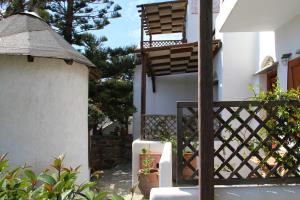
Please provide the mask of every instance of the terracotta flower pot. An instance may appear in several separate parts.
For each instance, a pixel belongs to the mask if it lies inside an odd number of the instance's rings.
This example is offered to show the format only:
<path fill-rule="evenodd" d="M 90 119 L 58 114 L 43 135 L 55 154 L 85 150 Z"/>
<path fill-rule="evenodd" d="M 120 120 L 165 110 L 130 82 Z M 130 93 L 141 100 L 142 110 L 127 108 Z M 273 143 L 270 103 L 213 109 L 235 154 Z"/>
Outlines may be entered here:
<path fill-rule="evenodd" d="M 141 169 L 138 175 L 138 178 L 139 182 L 138 186 L 141 192 L 144 196 L 145 198 L 149 198 L 151 189 L 157 187 L 159 187 L 159 174 L 157 169 L 151 169 L 149 174 L 147 174 L 143 173 L 143 169 L 142 171 Z"/>
<path fill-rule="evenodd" d="M 193 175 L 193 171 L 189 166 L 188 168 L 187 166 L 183 168 L 182 175 L 184 179 L 188 179 Z M 191 152 L 185 152 L 183 156 L 186 161 L 188 161 L 193 155 L 193 153 Z M 197 162 L 195 157 L 190 163 L 193 167 L 193 168 L 197 169 Z"/>

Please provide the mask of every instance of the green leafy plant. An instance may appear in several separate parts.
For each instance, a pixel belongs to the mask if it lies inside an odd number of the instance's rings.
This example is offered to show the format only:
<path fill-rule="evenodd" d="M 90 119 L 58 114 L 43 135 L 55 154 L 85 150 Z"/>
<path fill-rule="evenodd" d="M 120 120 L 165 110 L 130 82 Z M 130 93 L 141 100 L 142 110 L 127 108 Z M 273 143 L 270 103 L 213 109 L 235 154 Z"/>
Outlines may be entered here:
<path fill-rule="evenodd" d="M 63 165 L 64 155 L 60 156 L 54 160 L 50 167 L 53 169 L 51 174 L 50 169 L 45 169 L 42 173 L 38 175 L 33 172 L 30 167 L 25 166 L 10 170 L 6 155 L 0 156 L 0 199 L 3 200 L 70 200 L 98 200 L 107 199 L 108 192 L 97 192 L 93 190 L 96 183 L 88 181 L 85 183 L 78 185 L 76 183 L 77 177 L 79 173 L 79 167 L 74 168 L 70 167 L 68 168 Z M 123 198 L 113 193 L 112 199 L 123 199 Z M 100 172 L 96 172 L 91 176 L 100 177 L 102 173 Z"/>
<path fill-rule="evenodd" d="M 143 169 L 139 172 L 146 174 L 150 174 L 152 169 L 153 169 L 153 166 L 152 168 L 154 159 L 155 158 L 151 157 L 150 152 L 151 151 L 144 148 L 142 150 L 142 155 L 144 156 L 143 163 L 142 161 Z"/>
<path fill-rule="evenodd" d="M 155 127 L 152 131 L 156 137 L 157 135 L 159 139 L 159 140 L 163 142 L 170 142 L 172 146 L 172 149 L 174 153 L 177 151 L 177 138 L 176 134 L 171 131 L 167 124 L 166 120 L 162 120 L 159 124 L 159 125 Z"/>
<path fill-rule="evenodd" d="M 150 153 L 150 145 L 148 149 L 143 148 L 142 151 L 143 160 L 142 161 L 142 168 L 139 170 L 138 175 L 138 186 L 142 194 L 148 199 L 150 194 L 151 189 L 155 187 L 159 187 L 159 174 L 158 169 L 153 168 L 153 162 L 154 160 Z"/>
<path fill-rule="evenodd" d="M 298 159 L 293 155 L 298 155 L 300 152 L 300 147 L 297 143 L 300 137 L 300 108 L 298 103 L 300 103 L 300 94 L 299 89 L 291 89 L 287 91 L 282 90 L 279 84 L 277 84 L 272 91 L 262 92 L 256 94 L 254 89 L 252 88 L 254 95 L 253 100 L 260 101 L 264 107 L 266 112 L 265 111 L 266 126 L 269 128 L 261 128 L 258 134 L 263 139 L 269 139 L 264 143 L 256 139 L 252 139 L 251 144 L 251 151 L 258 151 L 258 149 L 263 149 L 264 153 L 274 158 L 275 162 L 281 166 L 277 169 L 281 171 L 288 170 L 292 167 L 297 165 Z M 287 151 L 286 147 L 290 147 L 295 154 L 288 153 L 283 151 Z M 279 103 L 271 105 L 269 103 L 274 101 Z M 263 168 L 266 163 L 261 162 L 260 164 Z M 249 110 L 253 110 L 250 107 Z"/>

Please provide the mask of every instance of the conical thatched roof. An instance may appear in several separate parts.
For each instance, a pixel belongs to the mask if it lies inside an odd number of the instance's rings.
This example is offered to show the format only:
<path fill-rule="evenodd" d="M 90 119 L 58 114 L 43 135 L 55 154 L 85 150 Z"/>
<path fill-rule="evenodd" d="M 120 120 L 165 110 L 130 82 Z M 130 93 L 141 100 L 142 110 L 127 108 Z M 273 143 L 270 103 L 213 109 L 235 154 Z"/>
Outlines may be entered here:
<path fill-rule="evenodd" d="M 72 60 L 79 63 L 83 64 L 89 67 L 94 67 L 94 64 L 76 50 L 66 41 L 52 29 L 49 25 L 36 15 L 28 13 L 22 13 L 20 14 L 14 15 L 0 21 L 0 54 L 9 55 L 28 55 L 36 57 L 57 58 L 57 59 Z"/>

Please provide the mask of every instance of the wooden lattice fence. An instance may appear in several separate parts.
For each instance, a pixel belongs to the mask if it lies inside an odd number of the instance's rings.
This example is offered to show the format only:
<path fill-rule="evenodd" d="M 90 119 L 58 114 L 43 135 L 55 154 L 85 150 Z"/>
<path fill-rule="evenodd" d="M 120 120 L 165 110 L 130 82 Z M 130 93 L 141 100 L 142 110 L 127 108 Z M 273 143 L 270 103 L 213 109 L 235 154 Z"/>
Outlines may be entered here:
<path fill-rule="evenodd" d="M 170 135 L 176 135 L 177 130 L 176 123 L 176 116 L 174 115 L 144 115 L 144 125 L 142 134 L 142 138 L 148 140 L 159 140 L 161 134 L 165 134 L 167 133 Z"/>
<path fill-rule="evenodd" d="M 197 168 L 198 152 L 198 109 L 197 102 L 178 102 L 177 105 L 177 172 L 176 177 L 177 184 L 191 184 L 196 185 L 198 182 L 198 176 L 199 172 Z"/>
<path fill-rule="evenodd" d="M 214 156 L 214 162 L 215 174 L 214 185 L 221 185 L 254 184 L 269 184 L 300 183 L 300 102 L 255 102 L 251 101 L 249 102 L 214 102 L 214 120 L 215 124 L 214 133 L 214 147 L 215 151 Z M 178 142 L 178 161 L 177 182 L 180 184 L 197 184 L 198 173 L 197 166 L 193 166 L 193 160 L 198 158 L 197 139 L 198 133 L 195 127 L 197 119 L 197 103 L 178 103 L 178 132 L 177 136 Z M 182 174 L 187 167 L 194 172 L 188 177 L 184 178 Z M 193 152 L 193 156 L 188 159 L 184 158 L 183 154 L 186 149 Z M 187 120 L 186 116 L 189 116 Z"/>

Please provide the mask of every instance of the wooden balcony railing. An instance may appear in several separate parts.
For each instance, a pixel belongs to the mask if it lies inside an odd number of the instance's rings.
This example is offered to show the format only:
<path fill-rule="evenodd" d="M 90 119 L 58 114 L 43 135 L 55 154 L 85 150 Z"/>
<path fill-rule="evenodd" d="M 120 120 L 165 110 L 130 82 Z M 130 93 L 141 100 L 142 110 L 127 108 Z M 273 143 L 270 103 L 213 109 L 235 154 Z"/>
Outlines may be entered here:
<path fill-rule="evenodd" d="M 263 102 L 214 102 L 214 120 L 216 125 L 214 129 L 214 147 L 215 151 L 214 156 L 214 185 L 220 185 L 259 184 L 300 184 L 300 178 L 300 102 L 286 102 L 282 101 L 262 103 Z M 178 112 L 177 117 L 177 138 L 178 142 L 177 161 L 177 184 L 198 184 L 198 143 L 197 118 L 198 114 L 196 102 L 184 102 L 177 105 Z"/>
<path fill-rule="evenodd" d="M 183 44 L 183 41 L 181 40 L 159 40 L 157 41 L 143 41 L 143 48 L 161 47 L 165 46 L 169 46 Z"/>

